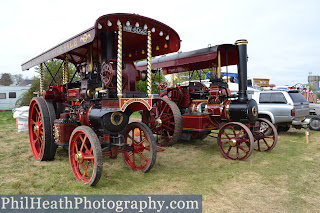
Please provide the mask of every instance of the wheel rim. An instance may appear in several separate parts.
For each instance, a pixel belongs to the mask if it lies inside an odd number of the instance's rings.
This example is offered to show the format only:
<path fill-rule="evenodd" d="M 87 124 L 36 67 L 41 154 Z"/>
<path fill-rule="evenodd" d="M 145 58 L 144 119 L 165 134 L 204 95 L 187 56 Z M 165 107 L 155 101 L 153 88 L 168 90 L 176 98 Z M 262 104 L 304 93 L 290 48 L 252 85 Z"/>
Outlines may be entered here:
<path fill-rule="evenodd" d="M 225 158 L 233 160 L 244 160 L 249 157 L 252 151 L 253 147 L 253 137 L 251 131 L 244 125 L 240 123 L 228 123 L 221 128 L 218 135 L 218 141 L 217 139 L 219 149 L 221 153 Z"/>
<path fill-rule="evenodd" d="M 84 131 L 80 130 L 76 131 L 76 133 L 75 131 L 70 140 L 69 154 L 71 167 L 75 176 L 75 177 L 79 182 L 88 183 L 89 183 L 95 174 L 95 160 L 93 147 L 94 147 L 88 136 Z"/>
<path fill-rule="evenodd" d="M 255 124 L 253 132 L 254 138 L 254 150 L 262 152 L 266 152 L 270 151 L 275 147 L 277 140 L 277 133 L 276 129 L 273 124 L 269 121 L 264 119 L 258 119 Z"/>
<path fill-rule="evenodd" d="M 150 163 L 151 155 L 151 149 L 153 148 L 150 143 L 150 139 L 148 138 L 148 134 L 140 127 L 136 125 L 132 125 L 127 127 L 127 129 L 124 135 L 125 135 L 125 144 L 131 146 L 133 149 L 133 151 L 130 151 L 123 154 L 125 162 L 126 162 L 129 167 L 133 170 L 145 170 Z"/>
<path fill-rule="evenodd" d="M 176 142 L 179 138 L 182 128 L 179 119 L 181 120 L 181 114 L 178 114 L 175 110 L 175 113 L 172 108 L 173 106 L 166 102 L 167 101 L 169 102 L 170 100 L 166 100 L 160 99 L 154 101 L 153 107 L 151 111 L 145 111 L 143 118 L 143 123 L 146 123 L 152 131 L 155 136 L 156 141 L 157 145 L 163 147 L 171 145 Z M 172 104 L 176 104 L 173 101 Z"/>
<path fill-rule="evenodd" d="M 28 124 L 29 131 L 30 143 L 32 151 L 33 154 L 36 159 L 36 160 L 40 160 L 42 156 L 43 152 L 44 144 L 44 139 L 43 134 L 44 136 L 43 129 L 43 117 L 40 108 L 38 104 L 35 100 L 33 100 L 30 105 L 29 116 L 29 126 Z"/>
<path fill-rule="evenodd" d="M 310 124 L 309 125 L 314 129 L 318 129 L 320 125 L 320 120 L 318 119 L 311 119 Z"/>

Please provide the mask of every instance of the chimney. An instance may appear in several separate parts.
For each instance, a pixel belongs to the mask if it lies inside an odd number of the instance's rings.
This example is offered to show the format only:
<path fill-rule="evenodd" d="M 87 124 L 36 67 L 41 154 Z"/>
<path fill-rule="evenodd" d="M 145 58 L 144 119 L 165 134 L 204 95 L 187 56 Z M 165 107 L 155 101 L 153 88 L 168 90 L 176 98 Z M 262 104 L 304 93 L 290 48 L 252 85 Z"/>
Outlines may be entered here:
<path fill-rule="evenodd" d="M 244 102 L 248 100 L 247 93 L 247 42 L 248 44 L 247 40 L 241 39 L 243 40 L 237 40 L 235 43 L 236 46 L 237 44 L 238 52 L 237 56 L 238 78 L 239 86 L 238 99 L 240 102 Z"/>

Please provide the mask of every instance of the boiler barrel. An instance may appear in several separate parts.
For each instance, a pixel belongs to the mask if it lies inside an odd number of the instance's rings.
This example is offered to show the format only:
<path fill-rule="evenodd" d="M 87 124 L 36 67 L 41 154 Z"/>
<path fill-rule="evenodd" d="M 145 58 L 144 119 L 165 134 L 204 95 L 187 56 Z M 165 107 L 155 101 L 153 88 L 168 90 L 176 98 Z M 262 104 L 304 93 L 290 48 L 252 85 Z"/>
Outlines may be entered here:
<path fill-rule="evenodd" d="M 242 101 L 235 100 L 230 102 L 229 109 L 229 116 L 231 121 L 236 122 L 245 122 L 243 123 L 251 122 L 255 122 L 258 116 L 258 107 L 256 101 L 252 99 L 253 100 L 247 100 L 246 102 Z"/>
<path fill-rule="evenodd" d="M 115 111 L 108 108 L 92 108 L 89 113 L 89 120 L 88 118 L 91 127 L 101 133 L 108 134 L 116 134 L 120 133 L 124 130 L 125 130 L 129 122 L 129 115 L 126 113 L 119 111 Z"/>

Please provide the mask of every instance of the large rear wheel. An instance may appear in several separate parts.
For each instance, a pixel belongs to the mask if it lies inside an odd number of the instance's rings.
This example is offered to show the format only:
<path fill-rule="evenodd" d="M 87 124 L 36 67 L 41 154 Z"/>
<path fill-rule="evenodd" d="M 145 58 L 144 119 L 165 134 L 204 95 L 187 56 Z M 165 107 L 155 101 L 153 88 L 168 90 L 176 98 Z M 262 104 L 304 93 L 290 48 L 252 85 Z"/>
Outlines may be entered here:
<path fill-rule="evenodd" d="M 90 127 L 86 126 L 80 126 L 73 130 L 70 138 L 69 147 L 69 159 L 72 171 L 76 179 L 80 182 L 87 185 L 93 186 L 97 184 L 100 179 L 102 173 L 103 163 L 101 146 L 98 138 L 94 131 Z"/>
<path fill-rule="evenodd" d="M 56 146 L 53 141 L 53 123 L 56 115 L 53 106 L 51 102 L 47 102 L 42 98 L 36 97 L 31 100 L 29 110 L 28 127 L 30 143 L 32 152 L 36 160 L 39 161 L 53 160 L 56 150 Z"/>
<path fill-rule="evenodd" d="M 231 122 L 222 126 L 218 134 L 217 142 L 219 150 L 223 156 L 227 159 L 236 160 L 244 160 L 248 158 L 251 154 L 253 149 L 253 145 L 254 139 L 252 134 L 249 128 L 245 125 L 241 123 L 235 122 Z"/>
<path fill-rule="evenodd" d="M 143 111 L 142 120 L 143 123 L 147 124 L 155 136 L 156 141 L 157 145 L 162 147 L 171 145 L 175 143 L 179 140 L 182 129 L 182 118 L 181 113 L 177 105 L 172 101 L 166 98 L 157 98 L 153 100 L 153 106 L 151 111 Z"/>
<path fill-rule="evenodd" d="M 254 150 L 262 152 L 267 152 L 272 150 L 275 146 L 277 142 L 278 136 L 277 130 L 273 124 L 268 120 L 263 118 L 258 118 L 254 125 L 252 133 L 253 133 L 254 141 Z"/>

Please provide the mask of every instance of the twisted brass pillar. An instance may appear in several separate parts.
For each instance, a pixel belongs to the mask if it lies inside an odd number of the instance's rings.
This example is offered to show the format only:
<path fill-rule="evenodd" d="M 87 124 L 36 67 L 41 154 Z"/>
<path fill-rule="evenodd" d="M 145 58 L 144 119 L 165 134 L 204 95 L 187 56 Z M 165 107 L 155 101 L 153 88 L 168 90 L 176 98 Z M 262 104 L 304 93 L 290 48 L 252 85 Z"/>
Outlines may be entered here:
<path fill-rule="evenodd" d="M 68 62 L 68 56 L 66 52 L 65 58 L 63 72 L 63 84 L 67 84 L 69 81 L 69 77 Z"/>
<path fill-rule="evenodd" d="M 119 25 L 118 28 L 118 43 L 117 60 L 117 96 L 118 98 L 122 98 L 123 94 L 122 93 L 122 25 Z"/>
<path fill-rule="evenodd" d="M 44 88 L 42 87 L 44 87 L 43 83 L 44 85 L 44 76 L 43 69 L 43 65 L 44 64 L 40 63 L 40 92 L 38 93 L 38 97 L 40 97 L 40 95 L 43 91 Z"/>
<path fill-rule="evenodd" d="M 152 31 L 148 30 L 147 39 L 147 93 L 149 98 L 151 98 L 152 94 L 151 95 L 152 91 L 152 87 L 151 80 L 152 82 L 151 75 L 151 59 L 152 55 L 151 40 L 151 32 Z"/>
<path fill-rule="evenodd" d="M 221 62 L 220 49 L 218 52 L 218 61 L 217 65 L 218 63 L 217 68 L 217 72 L 216 75 L 217 73 L 217 78 L 221 78 Z"/>

